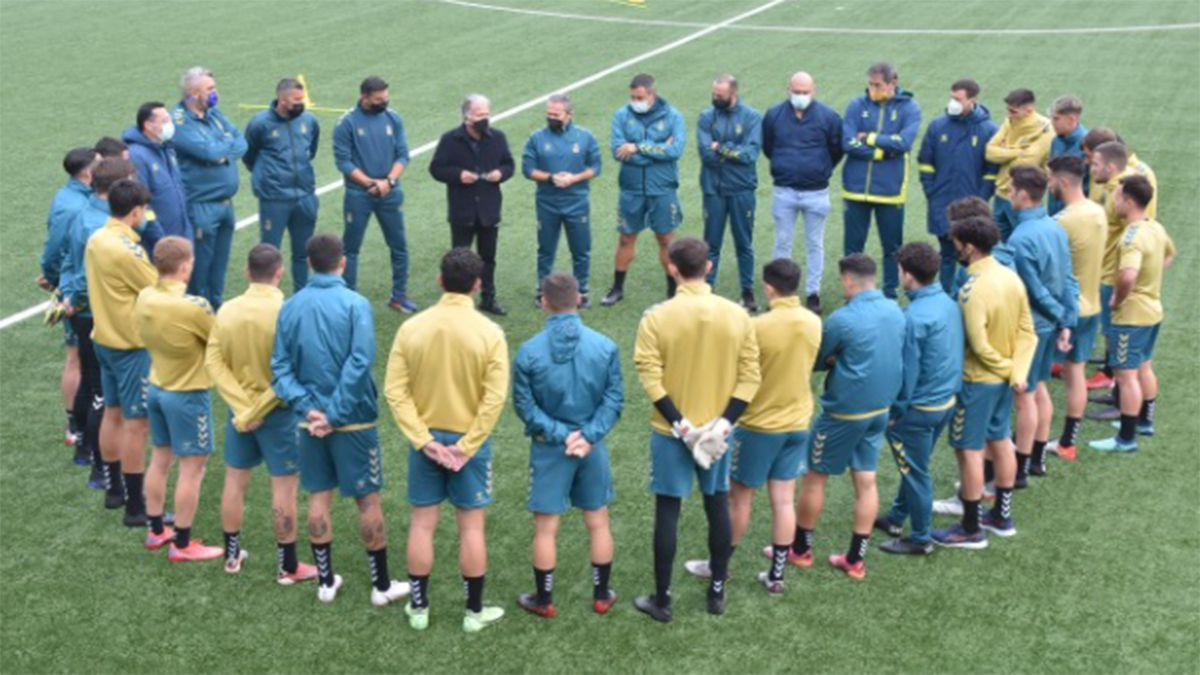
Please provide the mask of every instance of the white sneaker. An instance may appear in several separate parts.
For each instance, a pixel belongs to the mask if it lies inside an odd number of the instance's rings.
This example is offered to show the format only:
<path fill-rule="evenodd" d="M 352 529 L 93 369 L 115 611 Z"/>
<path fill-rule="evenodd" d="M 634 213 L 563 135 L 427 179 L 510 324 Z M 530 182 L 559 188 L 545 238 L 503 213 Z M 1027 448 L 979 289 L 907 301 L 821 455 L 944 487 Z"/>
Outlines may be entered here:
<path fill-rule="evenodd" d="M 933 513 L 938 515 L 963 516 L 963 505 L 959 497 L 956 495 L 946 499 L 933 501 Z"/>
<path fill-rule="evenodd" d="M 408 596 L 410 592 L 410 584 L 406 582 L 401 582 L 391 579 L 390 586 L 387 591 L 380 591 L 372 586 L 370 597 L 372 604 L 378 607 L 384 607 L 391 603 L 404 598 Z"/>
<path fill-rule="evenodd" d="M 235 560 L 226 559 L 224 568 L 227 573 L 236 574 L 240 572 L 243 564 L 249 557 L 248 551 L 240 548 L 238 556 Z"/>
<path fill-rule="evenodd" d="M 1052 454 L 1059 455 L 1059 442 L 1057 438 L 1048 442 L 1045 447 L 1045 451 Z"/>
<path fill-rule="evenodd" d="M 689 560 L 684 563 L 685 570 L 689 573 L 697 577 L 705 579 L 710 579 L 712 575 L 708 559 L 703 560 Z"/>
<path fill-rule="evenodd" d="M 318 584 L 318 599 L 324 603 L 331 603 L 336 597 L 343 583 L 343 578 L 339 575 L 334 574 L 334 582 L 332 586 L 326 586 Z"/>

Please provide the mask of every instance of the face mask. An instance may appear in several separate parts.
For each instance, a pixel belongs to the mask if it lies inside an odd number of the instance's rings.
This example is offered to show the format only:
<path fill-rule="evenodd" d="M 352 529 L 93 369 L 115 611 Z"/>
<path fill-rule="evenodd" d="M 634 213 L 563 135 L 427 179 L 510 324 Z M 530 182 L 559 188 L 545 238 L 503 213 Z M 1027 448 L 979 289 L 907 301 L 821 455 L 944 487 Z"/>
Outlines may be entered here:
<path fill-rule="evenodd" d="M 170 141 L 173 137 L 175 133 L 175 126 L 172 121 L 168 120 L 164 124 L 160 133 L 160 140 L 164 142 Z"/>
<path fill-rule="evenodd" d="M 384 101 L 384 102 L 376 104 L 364 106 L 364 109 L 370 114 L 380 114 L 384 112 L 388 109 L 389 101 Z"/>
<path fill-rule="evenodd" d="M 948 115 L 957 117 L 962 115 L 964 111 L 964 107 L 962 103 L 956 99 L 951 98 L 946 108 Z"/>
<path fill-rule="evenodd" d="M 489 122 L 490 122 L 488 118 L 482 118 L 472 123 L 472 125 L 477 132 L 481 134 L 485 133 L 489 127 Z"/>
<path fill-rule="evenodd" d="M 726 99 L 717 97 L 712 97 L 712 104 L 715 109 L 724 111 L 731 108 L 732 101 L 730 99 Z"/>
<path fill-rule="evenodd" d="M 650 105 L 648 101 L 632 101 L 630 104 L 630 108 L 637 114 L 644 114 L 649 111 Z"/>
<path fill-rule="evenodd" d="M 306 110 L 306 106 L 302 104 L 298 105 L 292 106 L 288 109 L 288 119 L 293 119 L 297 118 L 303 114 Z"/>
<path fill-rule="evenodd" d="M 879 92 L 872 89 L 869 93 L 869 97 L 871 101 L 879 103 L 885 102 L 891 98 L 891 96 L 884 92 Z"/>
<path fill-rule="evenodd" d="M 811 94 L 797 94 L 793 93 L 790 97 L 790 102 L 794 109 L 805 111 L 811 104 L 813 100 Z"/>
<path fill-rule="evenodd" d="M 561 120 L 547 117 L 546 121 L 548 129 L 553 132 L 561 132 L 565 127 L 565 122 Z"/>
<path fill-rule="evenodd" d="M 219 96 L 217 91 L 213 90 L 207 95 L 206 102 L 206 107 L 211 109 L 217 107 L 219 100 Z"/>

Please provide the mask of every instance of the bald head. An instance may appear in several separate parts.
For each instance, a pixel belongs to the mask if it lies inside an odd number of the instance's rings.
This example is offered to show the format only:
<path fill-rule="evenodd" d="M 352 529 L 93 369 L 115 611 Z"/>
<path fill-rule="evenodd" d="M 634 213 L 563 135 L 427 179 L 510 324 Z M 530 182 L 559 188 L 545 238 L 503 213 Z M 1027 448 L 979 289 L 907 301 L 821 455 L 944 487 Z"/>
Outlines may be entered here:
<path fill-rule="evenodd" d="M 799 71 L 792 76 L 789 83 L 789 88 L 792 93 L 805 94 L 813 94 L 815 91 L 815 81 L 811 75 L 804 71 Z"/>

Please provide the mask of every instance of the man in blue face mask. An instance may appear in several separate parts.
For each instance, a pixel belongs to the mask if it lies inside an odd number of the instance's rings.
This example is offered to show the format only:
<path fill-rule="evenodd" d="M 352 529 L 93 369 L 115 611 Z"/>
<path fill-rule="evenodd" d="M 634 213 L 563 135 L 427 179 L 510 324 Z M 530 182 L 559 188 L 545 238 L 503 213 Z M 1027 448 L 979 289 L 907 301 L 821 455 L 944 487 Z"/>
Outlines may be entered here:
<path fill-rule="evenodd" d="M 192 67 L 185 72 L 180 83 L 182 98 L 172 114 L 175 132 L 170 142 L 176 151 L 188 205 L 188 217 L 194 227 L 195 243 L 194 271 L 188 288 L 189 294 L 205 297 L 216 310 L 221 304 L 236 219 L 232 203 L 239 187 L 238 162 L 247 151 L 247 143 L 239 129 L 217 108 L 219 97 L 212 71 L 202 67 Z"/>
<path fill-rule="evenodd" d="M 194 230 L 187 213 L 187 202 L 177 156 L 170 143 L 175 133 L 175 126 L 163 102 L 151 101 L 141 105 L 137 111 L 135 124 L 125 130 L 122 137 L 128 148 L 128 158 L 137 167 L 137 180 L 151 191 L 151 206 L 155 219 L 142 234 L 142 245 L 152 254 L 154 242 L 165 236 L 172 235 L 194 240 Z"/>
<path fill-rule="evenodd" d="M 927 216 L 927 231 L 939 239 L 941 260 L 940 278 L 943 289 L 952 296 L 956 293 L 957 254 L 951 238 L 947 208 L 951 203 L 967 197 L 977 196 L 986 201 L 991 199 L 995 189 L 998 166 L 985 158 L 987 144 L 998 129 L 987 108 L 977 101 L 981 89 L 973 79 L 963 78 L 951 85 L 951 96 L 945 113 L 932 121 L 923 138 L 918 157 L 921 184 L 928 203 Z"/>

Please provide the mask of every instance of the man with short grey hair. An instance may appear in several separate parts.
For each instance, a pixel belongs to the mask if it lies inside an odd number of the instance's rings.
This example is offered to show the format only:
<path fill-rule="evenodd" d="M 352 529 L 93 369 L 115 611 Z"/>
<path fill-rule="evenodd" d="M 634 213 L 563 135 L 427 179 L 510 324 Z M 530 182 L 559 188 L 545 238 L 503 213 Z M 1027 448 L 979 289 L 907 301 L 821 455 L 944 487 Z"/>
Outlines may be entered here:
<path fill-rule="evenodd" d="M 451 245 L 455 248 L 470 248 L 473 243 L 484 262 L 480 310 L 503 317 L 508 312 L 498 303 L 495 282 L 496 255 L 502 203 L 501 184 L 511 178 L 516 168 L 505 136 L 501 131 L 490 126 L 490 100 L 481 94 L 471 94 L 465 97 L 461 106 L 462 124 L 443 134 L 438 143 L 429 170 L 434 179 L 447 185 L 448 219 L 451 229 Z"/>
<path fill-rule="evenodd" d="M 237 163 L 247 152 L 248 144 L 239 129 L 218 108 L 219 97 L 213 73 L 206 68 L 196 66 L 185 71 L 180 82 L 182 99 L 173 112 L 175 131 L 171 144 L 176 152 L 187 202 L 188 217 L 194 229 L 195 241 L 194 269 L 188 289 L 189 294 L 205 297 L 216 311 L 221 305 L 236 219 L 232 201 L 238 190 L 240 181 Z"/>
<path fill-rule="evenodd" d="M 793 75 L 788 86 L 788 99 L 767 110 L 762 125 L 762 150 L 769 159 L 773 184 L 771 209 L 775 230 L 775 242 L 772 259 L 791 258 L 797 217 L 802 216 L 804 220 L 807 279 L 805 286 L 806 307 L 819 314 L 821 310 L 820 292 L 824 266 L 824 242 L 825 222 L 831 210 L 829 183 L 834 170 L 843 157 L 841 117 L 836 111 L 816 98 L 817 89 L 813 76 L 801 70 Z"/>
<path fill-rule="evenodd" d="M 247 126 L 245 134 L 248 148 L 242 161 L 252 173 L 252 189 L 259 202 L 261 241 L 281 250 L 284 230 L 290 234 L 293 290 L 299 291 L 306 285 L 308 277 L 306 246 L 314 232 L 318 216 L 319 202 L 315 192 L 315 173 L 312 162 L 317 152 L 320 131 L 316 117 L 306 110 L 307 93 L 303 84 L 294 78 L 284 78 L 277 85 L 275 99 L 267 109 L 257 114 Z"/>
<path fill-rule="evenodd" d="M 591 242 L 589 190 L 590 181 L 601 173 L 601 155 L 598 143 L 592 132 L 573 123 L 574 105 L 567 94 L 554 94 L 547 99 L 546 126 L 530 135 L 523 152 L 522 171 L 526 178 L 537 183 L 535 206 L 538 228 L 537 274 L 538 278 L 538 304 L 540 308 L 542 295 L 541 283 L 553 269 L 560 232 L 565 230 L 581 298 L 580 308 L 589 308 L 588 288 Z"/>

